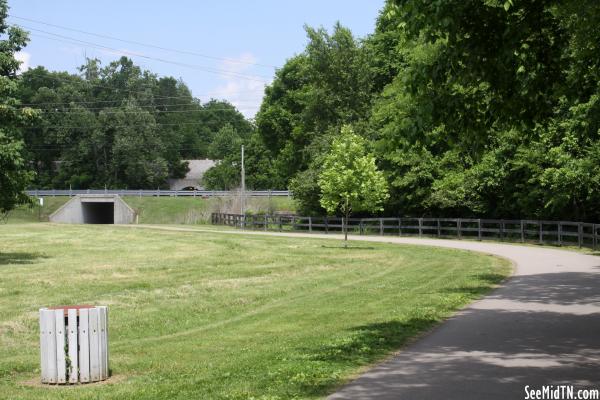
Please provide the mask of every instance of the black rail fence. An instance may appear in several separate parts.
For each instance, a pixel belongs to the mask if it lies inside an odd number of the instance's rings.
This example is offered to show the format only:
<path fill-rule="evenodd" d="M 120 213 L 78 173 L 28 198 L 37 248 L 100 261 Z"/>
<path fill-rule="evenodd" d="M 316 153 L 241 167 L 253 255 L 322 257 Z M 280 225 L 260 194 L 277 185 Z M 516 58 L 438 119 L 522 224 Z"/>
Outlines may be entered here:
<path fill-rule="evenodd" d="M 576 246 L 597 249 L 600 245 L 600 224 L 562 221 L 479 219 L 446 218 L 348 218 L 348 232 L 352 234 L 369 235 L 411 236 L 468 239 L 477 240 L 496 240 L 514 242 L 548 244 L 562 246 Z M 253 230 L 288 232 L 343 233 L 343 219 L 339 217 L 307 217 L 291 215 L 249 215 L 215 213 L 211 214 L 211 224 L 222 225 Z"/>

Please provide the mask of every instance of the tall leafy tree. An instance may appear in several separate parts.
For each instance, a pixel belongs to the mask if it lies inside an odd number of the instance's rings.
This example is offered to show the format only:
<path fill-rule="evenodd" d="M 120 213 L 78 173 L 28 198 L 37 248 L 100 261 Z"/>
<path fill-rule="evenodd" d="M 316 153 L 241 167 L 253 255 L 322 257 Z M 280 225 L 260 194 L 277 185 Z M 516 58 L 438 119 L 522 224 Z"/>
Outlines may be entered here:
<path fill-rule="evenodd" d="M 451 0 L 441 3 L 406 0 L 388 2 L 382 18 L 394 22 L 375 34 L 399 37 L 394 54 L 401 63 L 397 75 L 384 89 L 375 104 L 371 120 L 371 127 L 377 142 L 376 148 L 389 181 L 392 195 L 386 210 L 411 215 L 435 214 L 505 217 L 591 219 L 600 217 L 596 201 L 597 169 L 588 169 L 595 161 L 598 127 L 595 116 L 598 81 L 598 61 L 587 51 L 597 47 L 598 35 L 587 27 L 600 16 L 598 4 L 569 1 L 559 3 L 547 1 L 522 2 L 488 1 L 463 2 Z"/>
<path fill-rule="evenodd" d="M 0 213 L 6 213 L 19 204 L 25 203 L 29 200 L 23 191 L 33 177 L 23 156 L 22 126 L 35 117 L 35 112 L 30 108 L 21 108 L 15 96 L 17 85 L 16 80 L 20 62 L 13 56 L 26 45 L 28 39 L 26 33 L 17 27 L 8 26 L 6 20 L 8 9 L 6 0 L 0 0 L 0 135 Z"/>
<path fill-rule="evenodd" d="M 324 29 L 314 29 L 306 26 L 308 44 L 304 52 L 290 59 L 276 75 L 274 82 L 266 90 L 265 98 L 256 119 L 257 129 L 272 157 L 277 181 L 287 186 L 295 175 L 312 167 L 316 158 L 327 150 L 332 137 L 336 135 L 343 124 L 354 123 L 360 126 L 360 122 L 366 120 L 370 109 L 372 82 L 367 56 L 361 41 L 357 40 L 347 28 L 336 23 L 331 34 Z M 312 184 L 313 189 L 318 191 L 314 178 Z"/>

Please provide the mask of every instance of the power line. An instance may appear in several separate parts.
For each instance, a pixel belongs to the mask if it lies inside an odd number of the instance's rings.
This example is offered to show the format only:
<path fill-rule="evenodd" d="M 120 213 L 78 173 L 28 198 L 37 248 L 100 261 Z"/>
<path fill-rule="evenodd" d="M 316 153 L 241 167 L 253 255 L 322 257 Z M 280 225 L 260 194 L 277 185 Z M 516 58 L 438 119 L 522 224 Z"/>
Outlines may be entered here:
<path fill-rule="evenodd" d="M 60 102 L 50 102 L 28 103 L 20 103 L 19 106 L 34 106 L 51 105 L 94 104 L 114 103 L 120 100 L 95 100 L 91 101 L 82 101 Z M 181 99 L 182 98 L 186 99 L 197 100 L 197 97 L 191 96 L 152 96 L 151 100 Z M 161 104 L 146 106 L 144 107 L 184 106 L 184 105 L 195 106 L 200 105 L 196 103 L 176 103 L 174 104 Z M 226 94 L 256 93 L 257 91 L 252 91 L 229 92 Z M 198 95 L 201 96 L 208 96 L 212 94 L 218 94 L 224 92 L 214 92 Z M 228 101 L 224 100 L 213 99 L 213 101 L 221 102 Z M 244 100 L 254 100 L 259 98 L 248 98 Z M 211 101 L 203 103 L 207 104 Z M 263 90 L 262 88 L 256 90 Z"/>
<path fill-rule="evenodd" d="M 21 128 L 31 129 L 42 128 L 50 128 L 73 129 L 88 129 L 95 128 L 92 126 L 73 126 L 51 125 L 46 125 L 38 127 L 25 126 L 21 126 Z M 190 122 L 168 123 L 153 123 L 152 126 L 168 126 L 191 125 L 204 125 L 207 123 L 204 121 L 198 121 L 194 122 Z M 111 125 L 107 128 L 131 128 L 133 125 Z"/>
<path fill-rule="evenodd" d="M 33 147 L 25 146 L 25 150 L 45 151 L 62 150 L 66 150 L 71 149 L 78 144 L 76 144 L 76 143 L 71 146 L 66 146 L 68 145 L 63 146 L 49 147 L 44 146 L 40 147 Z M 185 150 L 196 150 L 200 148 L 202 146 L 197 146 L 195 147 L 174 147 L 169 149 L 171 149 L 180 151 Z"/>
<path fill-rule="evenodd" d="M 231 108 L 213 109 L 184 110 L 140 110 L 152 114 L 175 113 L 191 113 L 219 111 L 224 111 L 239 112 L 239 110 L 249 111 L 258 108 L 259 107 L 241 108 L 239 109 L 235 107 Z M 60 114 L 65 115 L 76 114 L 74 115 L 83 114 L 87 114 L 86 110 L 87 111 L 97 110 L 99 111 L 106 110 L 106 108 L 102 108 L 98 109 L 86 109 L 82 111 L 68 111 L 46 110 L 42 110 L 43 113 L 50 114 Z M 104 111 L 103 114 L 139 114 L 141 111 L 131 111 L 116 110 L 112 111 Z"/>
<path fill-rule="evenodd" d="M 81 33 L 88 35 L 117 41 L 125 43 L 129 43 L 156 49 L 177 53 L 197 56 L 209 59 L 256 66 L 272 68 L 276 69 L 277 67 L 272 65 L 256 63 L 233 59 L 213 56 L 195 52 L 175 49 L 154 45 L 136 41 L 119 38 L 107 35 L 90 32 L 58 25 L 23 17 L 16 16 L 11 14 L 10 17 L 31 22 L 74 32 Z"/>
<path fill-rule="evenodd" d="M 41 35 L 34 34 L 34 36 L 43 37 L 47 39 L 78 45 L 80 43 L 92 47 L 111 51 L 123 55 L 128 55 L 132 57 L 138 57 L 160 62 L 184 67 L 220 75 L 228 75 L 243 79 L 265 83 L 270 79 L 270 77 L 255 75 L 250 75 L 227 70 L 218 69 L 194 64 L 190 64 L 178 62 L 134 52 L 122 50 L 107 46 L 74 38 L 38 29 L 20 25 L 21 28 L 50 35 L 56 37 L 48 37 Z"/>

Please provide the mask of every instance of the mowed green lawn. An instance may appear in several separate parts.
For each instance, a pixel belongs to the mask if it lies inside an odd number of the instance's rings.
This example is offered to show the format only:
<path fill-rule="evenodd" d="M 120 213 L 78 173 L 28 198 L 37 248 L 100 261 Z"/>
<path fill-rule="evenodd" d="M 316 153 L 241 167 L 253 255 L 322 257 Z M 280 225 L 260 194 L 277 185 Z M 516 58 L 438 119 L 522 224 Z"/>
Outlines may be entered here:
<path fill-rule="evenodd" d="M 61 226 L 46 224 L 0 225 L 0 398 L 15 399 L 320 399 L 373 363 L 400 348 L 409 339 L 431 327 L 489 289 L 509 273 L 509 263 L 498 258 L 456 250 L 369 243 L 352 243 L 359 248 L 343 250 L 338 241 L 244 235 L 210 232 L 178 232 L 104 226 Z M 109 305 L 110 327 L 110 365 L 113 376 L 109 383 L 64 387 L 43 387 L 36 383 L 39 378 L 38 308 L 45 306 L 79 303 Z"/>

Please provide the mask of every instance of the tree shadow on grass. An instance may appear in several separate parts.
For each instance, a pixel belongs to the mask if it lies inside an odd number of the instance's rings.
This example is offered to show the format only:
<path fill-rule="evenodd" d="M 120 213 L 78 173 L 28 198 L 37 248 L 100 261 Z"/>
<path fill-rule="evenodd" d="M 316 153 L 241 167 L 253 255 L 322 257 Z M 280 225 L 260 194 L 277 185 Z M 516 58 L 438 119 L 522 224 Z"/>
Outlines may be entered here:
<path fill-rule="evenodd" d="M 491 289 L 500 284 L 507 278 L 506 275 L 498 273 L 487 273 L 483 274 L 478 274 L 468 277 L 480 284 L 473 286 L 463 286 L 439 289 L 442 293 L 454 293 L 470 295 L 474 300 L 490 293 Z"/>
<path fill-rule="evenodd" d="M 355 368 L 374 364 L 422 336 L 440 323 L 441 319 L 428 317 L 413 318 L 380 322 L 356 326 L 348 330 L 346 335 L 314 348 L 303 348 L 302 352 L 307 360 L 330 365 L 335 370 L 338 366 L 342 368 Z M 325 396 L 345 381 L 338 375 L 325 372 L 322 374 L 315 372 L 299 385 L 299 389 L 305 396 Z M 496 273 L 475 274 L 472 278 L 478 279 L 479 285 L 471 287 L 446 288 L 445 292 L 466 294 L 473 299 L 489 293 L 492 287 L 507 278 L 504 274 Z"/>
<path fill-rule="evenodd" d="M 16 265 L 33 264 L 37 260 L 43 258 L 49 258 L 41 253 L 23 252 L 0 252 L 0 266 L 7 265 Z"/>
<path fill-rule="evenodd" d="M 301 350 L 303 358 L 318 363 L 325 363 L 331 366 L 334 371 L 338 366 L 345 369 L 349 366 L 354 368 L 375 363 L 391 353 L 399 349 L 411 339 L 435 326 L 440 321 L 430 318 L 413 318 L 403 321 L 395 320 L 362 325 L 349 329 L 347 335 L 314 348 L 305 348 Z M 312 373 L 307 376 L 298 386 L 298 391 L 307 396 L 325 396 L 345 381 L 336 373 L 332 373 L 328 368 L 320 374 L 318 369 L 312 369 Z"/>

